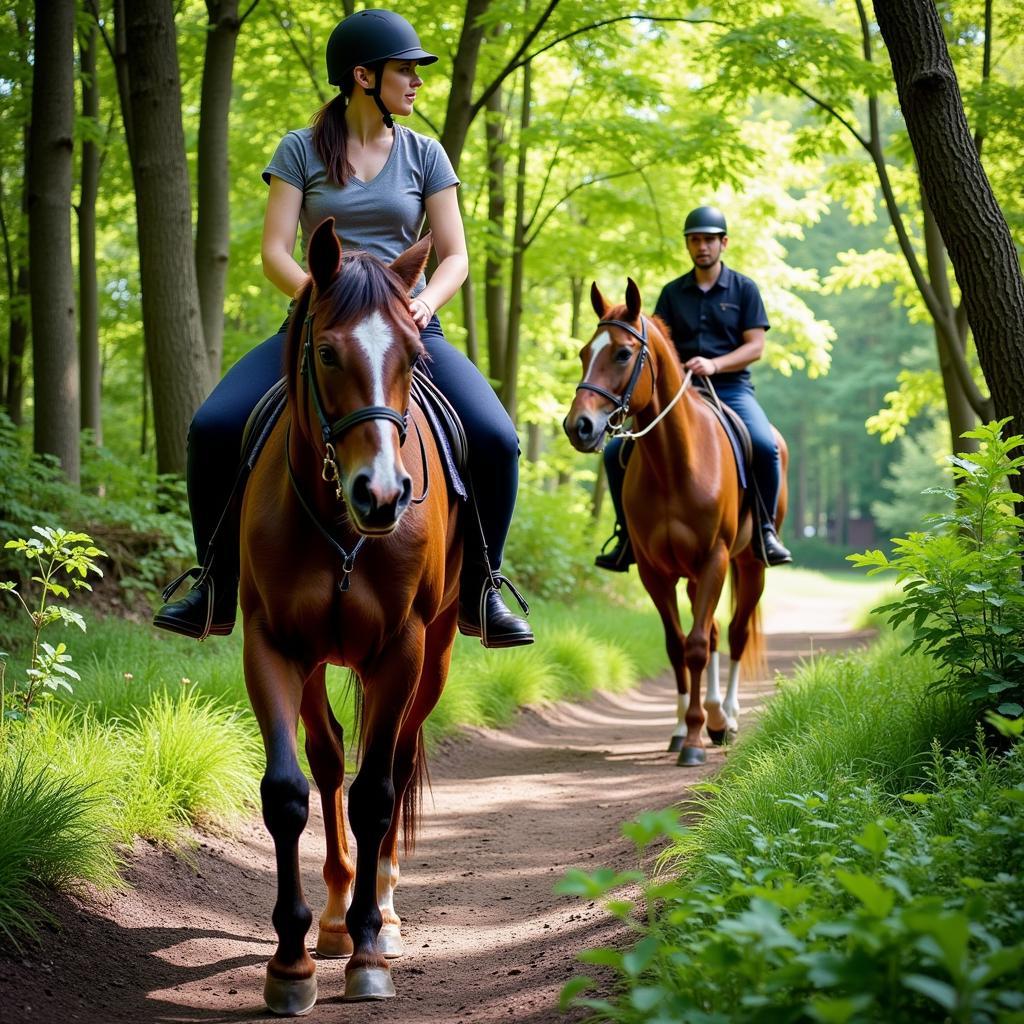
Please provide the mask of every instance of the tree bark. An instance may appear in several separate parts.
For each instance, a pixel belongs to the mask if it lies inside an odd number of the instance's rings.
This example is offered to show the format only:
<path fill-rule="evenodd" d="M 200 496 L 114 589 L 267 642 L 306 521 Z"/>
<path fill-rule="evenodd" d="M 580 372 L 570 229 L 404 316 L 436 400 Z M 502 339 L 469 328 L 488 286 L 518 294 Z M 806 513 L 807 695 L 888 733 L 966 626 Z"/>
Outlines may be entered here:
<path fill-rule="evenodd" d="M 504 231 L 506 208 L 505 192 L 504 111 L 502 91 L 497 89 L 488 101 L 488 113 L 485 129 L 487 150 L 488 230 L 485 242 L 485 308 L 487 325 L 489 377 L 498 380 L 504 379 L 506 336 L 506 298 L 503 278 L 506 254 L 506 241 Z"/>
<path fill-rule="evenodd" d="M 201 315 L 210 379 L 217 380 L 220 375 L 223 346 L 223 304 L 229 259 L 230 221 L 228 126 L 236 45 L 241 23 L 238 0 L 207 0 L 206 5 L 209 19 L 203 67 L 197 161 L 197 223 L 195 253 Z"/>
<path fill-rule="evenodd" d="M 92 432 L 94 444 L 102 444 L 101 376 L 98 329 L 98 289 L 96 247 L 96 203 L 98 192 L 100 161 L 99 146 L 87 138 L 81 145 L 81 191 L 78 209 L 79 291 L 79 347 L 81 403 L 81 427 Z M 97 76 L 96 49 L 98 41 L 98 27 L 93 23 L 79 33 L 79 48 L 82 79 L 82 116 L 96 124 L 99 112 L 99 84 Z"/>
<path fill-rule="evenodd" d="M 34 399 L 34 444 L 36 452 L 56 455 L 69 481 L 77 484 L 80 474 L 79 439 L 79 381 L 71 241 L 71 198 L 74 110 L 74 50 L 76 3 L 72 0 L 37 0 L 35 7 L 35 33 L 28 206 Z"/>
<path fill-rule="evenodd" d="M 452 69 L 451 83 L 445 121 L 440 140 L 457 174 L 461 156 L 473 117 L 473 106 L 472 95 L 479 55 L 485 30 L 478 22 L 493 0 L 467 0 L 465 12 Z"/>
<path fill-rule="evenodd" d="M 190 192 L 181 114 L 181 97 L 172 0 L 133 0 L 123 8 L 130 121 L 134 138 L 131 166 L 135 188 L 142 291 L 143 322 L 148 366 L 151 375 L 158 473 L 183 473 L 185 468 L 185 440 L 192 416 L 207 393 L 209 377 L 207 357 L 203 342 L 192 237 Z"/>
<path fill-rule="evenodd" d="M 1024 433 L 1024 282 L 1012 238 L 982 166 L 965 115 L 958 84 L 935 6 L 930 0 L 875 0 L 876 17 L 890 55 L 899 100 L 924 186 L 958 281 L 984 375 L 989 387 L 996 417 L 1011 417 L 1010 431 Z M 1016 485 L 1024 494 L 1024 482 L 1017 476 Z"/>
<path fill-rule="evenodd" d="M 527 135 L 530 123 L 530 113 L 532 78 L 531 63 L 526 63 L 523 68 L 523 84 L 521 101 L 516 184 L 515 217 L 511 272 L 510 276 L 508 320 L 501 396 L 502 401 L 512 420 L 516 422 L 517 388 L 521 327 L 522 321 L 526 235 L 525 185 L 527 169 Z"/>

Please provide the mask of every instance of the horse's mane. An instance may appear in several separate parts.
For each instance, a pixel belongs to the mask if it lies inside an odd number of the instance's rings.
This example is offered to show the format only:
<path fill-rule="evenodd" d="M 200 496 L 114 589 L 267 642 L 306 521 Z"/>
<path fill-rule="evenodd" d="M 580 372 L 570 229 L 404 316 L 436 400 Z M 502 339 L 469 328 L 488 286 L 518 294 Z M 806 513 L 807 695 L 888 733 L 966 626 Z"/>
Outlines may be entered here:
<path fill-rule="evenodd" d="M 362 250 L 350 250 L 343 254 L 341 270 L 324 292 L 318 295 L 313 314 L 326 311 L 329 318 L 325 326 L 331 328 L 344 323 L 354 322 L 373 311 L 387 310 L 394 316 L 401 316 L 406 307 L 407 299 L 405 288 L 396 274 L 376 256 Z M 301 350 L 304 339 L 304 327 L 312 299 L 313 284 L 311 278 L 303 288 L 290 320 L 285 352 L 285 361 L 289 393 L 295 396 L 299 382 Z"/>

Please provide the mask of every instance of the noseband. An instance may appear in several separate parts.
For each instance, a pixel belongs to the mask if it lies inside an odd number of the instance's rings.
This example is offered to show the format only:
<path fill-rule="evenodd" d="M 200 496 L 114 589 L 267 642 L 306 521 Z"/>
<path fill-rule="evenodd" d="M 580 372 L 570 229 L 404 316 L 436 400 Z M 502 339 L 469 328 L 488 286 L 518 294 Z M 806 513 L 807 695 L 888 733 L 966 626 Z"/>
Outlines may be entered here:
<path fill-rule="evenodd" d="M 642 315 L 640 321 L 640 332 L 627 322 L 614 319 L 600 319 L 597 326 L 612 326 L 621 328 L 640 342 L 640 352 L 636 358 L 628 384 L 620 396 L 598 385 L 583 381 L 577 385 L 576 390 L 588 390 L 596 393 L 612 403 L 615 407 L 608 418 L 606 429 L 613 434 L 621 430 L 629 415 L 631 399 L 643 367 L 648 360 L 647 321 Z M 654 371 L 651 365 L 652 380 Z"/>
<path fill-rule="evenodd" d="M 313 368 L 312 333 L 313 312 L 309 312 L 304 323 L 305 338 L 303 349 L 301 372 L 311 393 L 316 414 L 320 425 L 325 452 L 321 479 L 335 484 L 337 500 L 342 498 L 342 488 L 340 474 L 336 460 L 335 442 L 351 429 L 359 424 L 373 420 L 385 420 L 394 424 L 398 430 L 400 445 L 404 445 L 408 427 L 408 412 L 400 414 L 388 406 L 365 406 L 350 413 L 331 424 L 326 418 L 315 372 Z"/>

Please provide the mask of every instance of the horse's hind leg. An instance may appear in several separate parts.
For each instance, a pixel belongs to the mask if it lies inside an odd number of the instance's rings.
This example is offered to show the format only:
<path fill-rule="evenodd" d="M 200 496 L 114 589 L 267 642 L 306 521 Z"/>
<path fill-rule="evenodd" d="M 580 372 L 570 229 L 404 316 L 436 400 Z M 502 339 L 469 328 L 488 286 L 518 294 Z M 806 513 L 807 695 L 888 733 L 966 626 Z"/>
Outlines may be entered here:
<path fill-rule="evenodd" d="M 275 844 L 278 888 L 272 919 L 278 935 L 278 947 L 267 968 L 264 996 L 269 1010 L 280 1015 L 299 1015 L 310 1011 L 316 1000 L 315 966 L 306 949 L 304 939 L 313 918 L 302 892 L 298 861 L 298 842 L 308 817 L 309 785 L 298 764 L 296 753 L 296 731 L 303 683 L 299 669 L 269 644 L 258 627 L 246 628 L 244 651 L 245 678 L 250 699 L 262 733 L 266 754 L 266 770 L 260 785 L 264 820 Z"/>
<path fill-rule="evenodd" d="M 395 810 L 391 825 L 382 843 L 378 871 L 378 900 L 383 922 L 378 938 L 378 948 L 387 959 L 395 958 L 404 954 L 400 918 L 395 909 L 394 897 L 399 878 L 398 843 L 400 825 L 404 836 L 405 849 L 407 857 L 414 847 L 422 781 L 426 771 L 425 753 L 422 747 L 422 726 L 440 698 L 449 668 L 457 620 L 457 605 L 453 604 L 427 631 L 424 664 L 412 703 L 403 721 L 396 747 L 394 762 Z"/>
<path fill-rule="evenodd" d="M 410 697 L 421 672 L 423 657 L 423 636 L 411 627 L 404 636 L 395 637 L 372 666 L 368 666 L 363 675 L 364 694 L 363 721 L 364 752 L 359 770 L 349 790 L 349 816 L 356 843 L 356 871 L 352 902 L 346 916 L 346 922 L 355 951 L 346 966 L 345 1000 L 385 999 L 396 995 L 387 961 L 377 944 L 382 921 L 377 894 L 377 880 L 382 841 L 392 824 L 396 804 L 393 770 L 397 739 Z"/>
<path fill-rule="evenodd" d="M 726 717 L 728 734 L 734 738 L 738 730 L 740 707 L 738 693 L 741 671 L 741 662 L 746 661 L 748 668 L 759 663 L 761 656 L 761 638 L 758 626 L 758 605 L 764 589 L 765 567 L 748 549 L 733 562 L 734 612 L 728 629 L 730 652 L 730 675 L 723 710 Z"/>
<path fill-rule="evenodd" d="M 342 957 L 350 955 L 353 947 L 345 922 L 345 915 L 349 907 L 354 870 L 348 847 L 344 818 L 344 744 L 342 727 L 333 714 L 327 694 L 325 681 L 326 667 L 321 665 L 306 683 L 301 706 L 301 715 L 306 731 L 306 753 L 322 802 L 327 852 L 323 872 L 328 892 L 327 904 L 320 918 L 316 950 L 318 957 Z"/>

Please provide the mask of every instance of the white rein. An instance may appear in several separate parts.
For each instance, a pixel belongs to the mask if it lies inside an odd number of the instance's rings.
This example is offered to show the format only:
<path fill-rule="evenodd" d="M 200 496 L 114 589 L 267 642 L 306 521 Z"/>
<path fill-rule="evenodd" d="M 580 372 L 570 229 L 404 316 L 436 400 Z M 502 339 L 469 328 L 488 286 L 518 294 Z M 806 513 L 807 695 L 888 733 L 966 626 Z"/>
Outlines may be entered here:
<path fill-rule="evenodd" d="M 666 417 L 688 388 L 692 380 L 692 371 L 687 370 L 680 388 L 668 404 L 646 427 L 639 431 L 628 431 L 621 429 L 613 431 L 613 436 L 625 439 L 638 439 L 650 432 L 660 421 Z"/>

